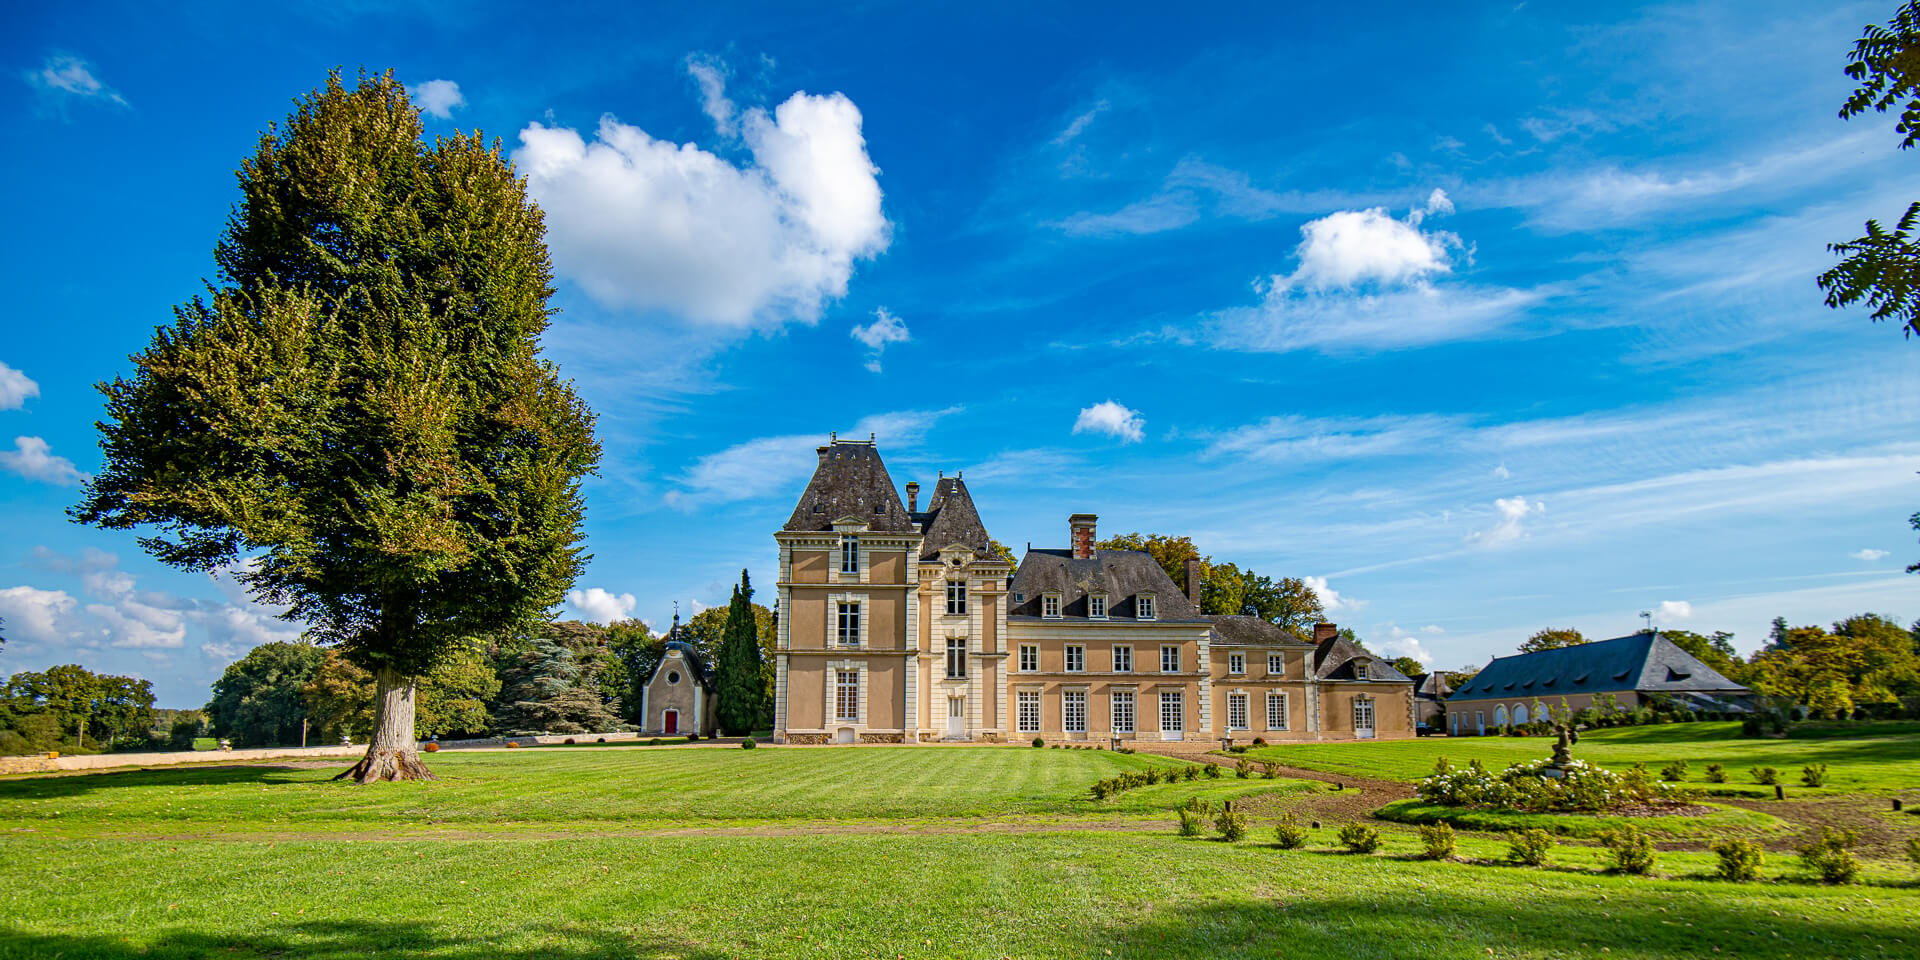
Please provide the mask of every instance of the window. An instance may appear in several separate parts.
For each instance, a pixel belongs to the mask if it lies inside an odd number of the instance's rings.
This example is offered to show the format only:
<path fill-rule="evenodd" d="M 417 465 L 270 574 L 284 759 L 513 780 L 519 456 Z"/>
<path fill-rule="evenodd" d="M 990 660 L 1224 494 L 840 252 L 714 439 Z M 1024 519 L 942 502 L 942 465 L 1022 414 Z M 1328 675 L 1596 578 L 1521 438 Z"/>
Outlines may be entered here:
<path fill-rule="evenodd" d="M 1037 733 L 1040 729 L 1040 693 L 1036 691 L 1018 691 L 1017 696 L 1017 730 L 1022 733 Z"/>
<path fill-rule="evenodd" d="M 1043 618 L 1060 618 L 1060 598 L 1056 595 L 1049 594 L 1043 596 L 1041 603 Z"/>
<path fill-rule="evenodd" d="M 1112 729 L 1114 733 L 1133 733 L 1135 729 L 1135 694 L 1130 691 L 1111 693 Z"/>
<path fill-rule="evenodd" d="M 855 670 L 836 671 L 836 720 L 852 722 L 859 720 L 859 673 Z"/>
<path fill-rule="evenodd" d="M 1156 619 L 1155 598 L 1151 595 L 1144 594 L 1137 597 L 1136 604 L 1139 620 L 1151 620 Z"/>
<path fill-rule="evenodd" d="M 1161 648 L 1161 673 L 1177 673 L 1180 669 L 1180 648 L 1176 645 L 1166 645 Z"/>
<path fill-rule="evenodd" d="M 1085 649 L 1083 645 L 1067 645 L 1065 649 L 1065 671 L 1070 672 L 1083 672 L 1085 668 Z"/>
<path fill-rule="evenodd" d="M 1284 656 L 1279 653 L 1269 653 L 1267 659 L 1267 671 L 1269 675 L 1276 676 L 1284 675 Z"/>
<path fill-rule="evenodd" d="M 845 574 L 857 574 L 859 570 L 858 538 L 851 535 L 842 535 L 840 543 L 841 551 L 840 571 Z"/>
<path fill-rule="evenodd" d="M 1267 719 L 1266 726 L 1268 730 L 1289 730 L 1287 693 L 1279 692 L 1269 692 L 1266 699 Z"/>
<path fill-rule="evenodd" d="M 1229 673 L 1237 675 L 1245 673 L 1245 657 L 1244 653 L 1237 652 L 1229 653 L 1229 663 L 1228 665 Z"/>
<path fill-rule="evenodd" d="M 1115 646 L 1112 651 L 1112 670 L 1116 673 L 1130 673 L 1133 669 L 1133 649 L 1129 646 Z"/>
<path fill-rule="evenodd" d="M 1227 719 L 1229 729 L 1238 730 L 1248 729 L 1248 696 L 1243 693 L 1229 693 L 1227 700 Z"/>
<path fill-rule="evenodd" d="M 1178 732 L 1184 729 L 1184 701 L 1183 694 L 1179 692 L 1161 692 L 1160 697 L 1160 723 L 1162 734 Z"/>
<path fill-rule="evenodd" d="M 1083 691 L 1064 691 L 1062 695 L 1063 730 L 1067 732 L 1085 733 L 1087 727 L 1087 693 Z"/>
<path fill-rule="evenodd" d="M 946 657 L 946 676 L 950 679 L 966 678 L 967 657 L 966 638 L 952 637 L 947 640 Z"/>
<path fill-rule="evenodd" d="M 1107 619 L 1107 597 L 1097 595 L 1089 597 L 1089 615 L 1091 619 Z"/>
<path fill-rule="evenodd" d="M 860 642 L 860 604 L 856 602 L 839 602 L 838 609 L 836 634 L 839 643 L 844 646 L 857 646 Z"/>
<path fill-rule="evenodd" d="M 1023 644 L 1019 650 L 1019 671 L 1027 673 L 1037 672 L 1039 668 L 1039 653 L 1037 645 Z"/>
<path fill-rule="evenodd" d="M 947 587 L 947 615 L 965 615 L 967 611 L 967 588 L 965 582 L 948 582 Z"/>

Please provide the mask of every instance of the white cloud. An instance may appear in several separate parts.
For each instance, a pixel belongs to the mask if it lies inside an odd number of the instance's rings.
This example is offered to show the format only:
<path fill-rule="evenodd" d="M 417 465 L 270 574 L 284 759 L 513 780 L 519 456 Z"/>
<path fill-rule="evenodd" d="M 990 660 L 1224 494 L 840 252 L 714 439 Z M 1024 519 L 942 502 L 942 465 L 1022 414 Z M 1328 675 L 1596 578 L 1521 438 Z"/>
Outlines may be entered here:
<path fill-rule="evenodd" d="M 1076 236 L 1147 235 L 1181 228 L 1199 220 L 1200 212 L 1193 197 L 1188 194 L 1176 192 L 1161 194 L 1131 203 L 1111 213 L 1078 212 L 1051 225 L 1064 232 Z"/>
<path fill-rule="evenodd" d="M 1672 620 L 1681 620 L 1691 618 L 1693 614 L 1693 607 L 1689 601 L 1662 601 L 1653 612 L 1657 621 L 1664 622 Z"/>
<path fill-rule="evenodd" d="M 1306 576 L 1301 579 L 1308 588 L 1314 592 L 1321 602 L 1324 609 L 1329 615 L 1338 612 L 1354 612 L 1366 606 L 1366 602 L 1344 595 L 1332 589 L 1325 577 Z"/>
<path fill-rule="evenodd" d="M 11 638 L 40 643 L 57 643 L 73 637 L 74 630 L 68 619 L 75 609 L 78 601 L 64 591 L 39 589 L 23 585 L 0 589 L 0 616 L 5 618 L 7 630 Z"/>
<path fill-rule="evenodd" d="M 873 322 L 865 326 L 855 324 L 851 330 L 851 336 L 869 348 L 865 368 L 874 373 L 882 372 L 881 359 L 887 344 L 909 342 L 911 338 L 906 322 L 891 314 L 885 307 L 875 309 Z"/>
<path fill-rule="evenodd" d="M 466 106 L 466 101 L 457 82 L 443 79 L 434 79 L 418 85 L 412 92 L 413 101 L 421 111 L 441 119 L 450 119 L 453 110 Z"/>
<path fill-rule="evenodd" d="M 688 73 L 695 81 L 701 91 L 703 112 L 712 120 L 717 132 L 723 135 L 732 136 L 737 132 L 735 103 L 724 94 L 729 72 L 724 62 L 712 57 L 691 55 L 686 59 L 685 66 Z"/>
<path fill-rule="evenodd" d="M 1499 517 L 1495 525 L 1488 529 L 1469 533 L 1466 538 L 1467 542 L 1490 547 L 1513 542 L 1527 537 L 1528 533 L 1523 525 L 1527 517 L 1545 514 L 1545 505 L 1540 501 L 1529 501 L 1524 495 L 1516 497 L 1496 499 L 1495 506 Z"/>
<path fill-rule="evenodd" d="M 1102 99 L 1095 103 L 1091 108 L 1074 118 L 1051 142 L 1057 146 L 1065 145 L 1079 137 L 1096 118 L 1110 108 L 1109 101 Z"/>
<path fill-rule="evenodd" d="M 86 478 L 68 459 L 50 454 L 50 445 L 42 438 L 35 436 L 21 436 L 15 438 L 15 450 L 0 450 L 0 469 L 5 469 L 31 479 L 62 486 L 71 486 L 79 483 Z"/>
<path fill-rule="evenodd" d="M 1208 457 L 1229 456 L 1265 463 L 1292 464 L 1312 460 L 1344 459 L 1430 452 L 1434 443 L 1456 436 L 1461 425 L 1454 418 L 1435 416 L 1389 416 L 1365 418 L 1315 418 L 1287 415 L 1273 417 L 1229 431 L 1211 442 L 1203 453 Z"/>
<path fill-rule="evenodd" d="M 1446 231 L 1422 232 L 1417 221 L 1410 222 L 1393 219 L 1383 208 L 1339 211 L 1301 226 L 1303 239 L 1296 249 L 1298 265 L 1291 274 L 1271 278 L 1273 290 L 1350 288 L 1368 282 L 1390 285 L 1420 284 L 1450 271 L 1449 250 L 1461 247 L 1460 237 Z"/>
<path fill-rule="evenodd" d="M 111 646 L 138 649 L 174 649 L 184 645 L 186 625 L 182 611 L 161 606 L 133 597 L 123 597 L 115 604 L 89 604 L 85 610 L 103 625 L 101 633 Z M 174 600 L 163 595 L 155 599 Z"/>
<path fill-rule="evenodd" d="M 117 91 L 101 82 L 95 75 L 91 65 L 82 59 L 68 55 L 52 55 L 45 60 L 41 69 L 27 73 L 28 83 L 45 94 L 91 100 L 96 99 L 111 102 L 121 106 L 129 106 L 128 101 Z"/>
<path fill-rule="evenodd" d="M 549 244 L 556 267 L 605 306 L 665 312 L 702 325 L 727 329 L 774 328 L 789 322 L 814 323 L 826 301 L 845 295 L 856 261 L 878 256 L 889 244 L 891 227 L 882 210 L 878 171 L 867 154 L 860 111 L 845 95 L 795 93 L 771 112 L 753 107 L 734 117 L 710 65 L 688 65 L 703 88 L 714 82 L 705 104 L 725 136 L 735 124 L 752 162 L 740 167 L 693 144 L 670 144 L 609 115 L 602 117 L 591 144 L 573 129 L 529 123 L 513 156 L 546 214 Z"/>
<path fill-rule="evenodd" d="M 587 621 L 606 624 L 630 618 L 637 604 L 635 596 L 630 593 L 615 594 L 599 587 L 592 587 L 584 591 L 574 590 L 567 594 L 568 603 Z"/>
<path fill-rule="evenodd" d="M 1144 437 L 1144 416 L 1139 412 L 1110 399 L 1080 410 L 1072 431 L 1076 435 L 1085 432 L 1102 433 L 1118 438 L 1126 443 L 1140 442 Z"/>
<path fill-rule="evenodd" d="M 1378 652 L 1389 658 L 1409 657 L 1417 661 L 1424 667 L 1430 667 L 1434 662 L 1436 657 L 1417 636 L 1397 626 L 1390 626 L 1391 634 L 1389 638 L 1378 642 Z"/>
<path fill-rule="evenodd" d="M 0 361 L 0 410 L 17 409 L 21 408 L 26 400 L 39 396 L 39 388 L 37 383 L 20 371 Z"/>
<path fill-rule="evenodd" d="M 1865 548 L 1849 554 L 1851 558 L 1869 562 L 1878 561 L 1888 556 L 1889 552 L 1885 550 L 1870 548 Z"/>
<path fill-rule="evenodd" d="M 1491 472 L 1496 479 L 1503 480 L 1511 479 L 1512 473 L 1503 461 Z"/>
<path fill-rule="evenodd" d="M 775 497 L 791 497 L 817 464 L 816 448 L 827 438 L 816 434 L 759 437 L 699 458 L 677 481 L 679 487 L 664 494 L 665 504 L 683 510 L 711 504 Z M 858 439 L 872 434 L 887 452 L 916 446 L 935 422 L 961 408 L 953 407 L 940 410 L 891 412 L 863 417 L 845 435 Z"/>
<path fill-rule="evenodd" d="M 1445 633 L 1445 629 L 1437 625 L 1429 624 L 1420 628 L 1420 632 L 1430 635 L 1439 635 Z"/>
<path fill-rule="evenodd" d="M 92 602 L 84 607 L 85 618 L 76 617 L 66 625 L 71 637 L 97 638 L 112 647 L 146 650 L 183 648 L 190 627 L 203 630 L 207 639 L 201 648 L 211 656 L 233 658 L 219 650 L 243 651 L 268 641 L 288 641 L 299 638 L 301 627 L 277 619 L 285 609 L 251 602 L 232 574 L 251 565 L 245 560 L 213 573 L 214 585 L 231 600 L 224 602 L 182 597 L 161 591 L 139 590 L 136 576 L 118 568 L 118 556 L 91 547 L 76 556 L 70 556 L 39 546 L 33 550 L 34 562 L 45 569 L 78 577 Z"/>

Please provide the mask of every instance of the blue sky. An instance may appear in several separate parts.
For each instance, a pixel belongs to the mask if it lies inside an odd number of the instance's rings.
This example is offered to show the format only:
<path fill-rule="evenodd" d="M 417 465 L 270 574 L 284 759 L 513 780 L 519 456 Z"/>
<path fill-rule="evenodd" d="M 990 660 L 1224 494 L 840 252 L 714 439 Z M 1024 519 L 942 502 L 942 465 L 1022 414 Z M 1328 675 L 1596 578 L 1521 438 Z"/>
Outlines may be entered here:
<path fill-rule="evenodd" d="M 828 431 L 877 436 L 897 483 L 963 469 L 992 534 L 1015 547 L 1064 545 L 1068 513 L 1098 512 L 1102 530 L 1187 533 L 1215 558 L 1314 580 L 1340 621 L 1378 648 L 1451 666 L 1485 661 L 1544 625 L 1618 636 L 1650 609 L 1663 626 L 1733 630 L 1743 651 L 1757 647 L 1775 614 L 1811 624 L 1866 610 L 1920 617 L 1907 515 L 1920 506 L 1920 344 L 1823 304 L 1812 278 L 1832 260 L 1823 248 L 1920 196 L 1920 178 L 1883 117 L 1838 122 L 1844 54 L 1863 23 L 1891 15 L 1882 4 L 1484 5 L 1201 5 L 1173 19 L 1101 5 L 1036 15 L 1015 4 L 842 6 L 830 16 L 782 5 L 344 5 L 327 12 L 238 5 L 63 4 L 12 8 L 0 47 L 0 105 L 14 146 L 0 154 L 1 258 L 14 299 L 0 348 L 0 610 L 9 621 L 0 674 L 67 661 L 152 678 L 162 705 L 197 706 L 222 667 L 253 644 L 297 632 L 217 578 L 168 570 L 142 555 L 134 536 L 79 528 L 62 514 L 97 461 L 94 383 L 121 373 L 175 304 L 197 293 L 235 192 L 232 173 L 263 129 L 336 65 L 394 70 L 428 111 L 429 134 L 479 128 L 504 140 L 546 211 L 562 310 L 547 347 L 599 413 L 606 462 L 587 488 L 591 564 L 565 614 L 666 621 L 673 607 L 721 603 L 741 567 L 772 583 L 773 541 Z"/>

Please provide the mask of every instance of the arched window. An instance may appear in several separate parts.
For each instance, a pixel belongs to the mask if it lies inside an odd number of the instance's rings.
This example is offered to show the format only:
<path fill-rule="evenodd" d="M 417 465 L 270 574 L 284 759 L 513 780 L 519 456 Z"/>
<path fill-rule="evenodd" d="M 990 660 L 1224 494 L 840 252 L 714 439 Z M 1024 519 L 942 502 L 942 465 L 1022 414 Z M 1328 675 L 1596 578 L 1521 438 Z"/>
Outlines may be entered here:
<path fill-rule="evenodd" d="M 1528 708 L 1523 704 L 1514 706 L 1513 717 L 1513 721 L 1515 725 L 1526 725 L 1529 721 L 1529 717 Z"/>
<path fill-rule="evenodd" d="M 1498 705 L 1494 712 L 1494 723 L 1496 727 L 1504 727 L 1508 725 L 1508 717 L 1507 708 L 1503 705 Z"/>

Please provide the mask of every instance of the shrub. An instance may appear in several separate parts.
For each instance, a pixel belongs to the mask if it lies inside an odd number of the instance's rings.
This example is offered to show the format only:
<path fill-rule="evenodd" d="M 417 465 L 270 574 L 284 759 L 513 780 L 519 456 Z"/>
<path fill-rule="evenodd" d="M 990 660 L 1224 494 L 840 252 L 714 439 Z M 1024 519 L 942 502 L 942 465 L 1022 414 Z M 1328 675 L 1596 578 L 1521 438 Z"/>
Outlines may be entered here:
<path fill-rule="evenodd" d="M 1258 747 L 1267 745 L 1267 743 L 1263 737 L 1255 737 L 1252 743 L 1253 746 Z"/>
<path fill-rule="evenodd" d="M 1180 822 L 1178 832 L 1181 837 L 1197 837 L 1203 835 L 1205 831 L 1206 818 L 1200 814 L 1190 810 L 1182 809 L 1178 811 Z"/>
<path fill-rule="evenodd" d="M 698 742 L 702 737 L 696 732 L 689 732 L 687 735 L 688 742 Z"/>
<path fill-rule="evenodd" d="M 1215 826 L 1224 841 L 1235 844 L 1244 838 L 1247 830 L 1247 819 L 1245 814 L 1231 809 L 1224 809 L 1215 821 Z"/>
<path fill-rule="evenodd" d="M 1688 764 L 1684 759 L 1671 762 L 1662 767 L 1660 775 L 1661 780 L 1671 782 L 1682 782 L 1687 778 Z"/>
<path fill-rule="evenodd" d="M 1755 841 L 1740 839 L 1729 839 L 1716 844 L 1709 848 L 1719 857 L 1715 875 L 1721 879 L 1737 882 L 1755 881 L 1760 878 L 1764 857 L 1764 848 Z"/>
<path fill-rule="evenodd" d="M 1516 862 L 1528 865 L 1539 866 L 1546 864 L 1548 851 L 1555 845 L 1554 837 L 1544 830 L 1535 827 L 1508 833 L 1509 849 L 1509 858 Z"/>
<path fill-rule="evenodd" d="M 1764 785 L 1778 785 L 1780 781 L 1780 772 L 1774 767 L 1755 767 L 1749 771 L 1756 783 Z"/>
<path fill-rule="evenodd" d="M 1212 801 L 1203 799 L 1197 796 L 1191 796 L 1177 809 L 1195 812 L 1210 818 L 1215 810 Z"/>
<path fill-rule="evenodd" d="M 1237 778 L 1246 779 L 1251 777 L 1252 769 L 1252 761 L 1242 756 L 1235 764 L 1235 774 Z"/>
<path fill-rule="evenodd" d="M 741 747 L 744 749 L 755 749 L 757 746 L 757 742 L 755 738 L 749 736 L 742 740 Z"/>
<path fill-rule="evenodd" d="M 1304 846 L 1308 839 L 1308 831 L 1299 825 L 1295 814 L 1289 813 L 1281 817 L 1275 828 L 1275 837 L 1277 845 L 1283 849 L 1297 849 Z"/>
<path fill-rule="evenodd" d="M 1620 829 L 1603 831 L 1599 839 L 1609 852 L 1615 870 L 1622 873 L 1639 875 L 1651 872 L 1657 857 L 1651 839 L 1639 830 L 1636 825 L 1629 824 Z"/>
<path fill-rule="evenodd" d="M 1906 844 L 1905 851 L 1907 858 L 1917 865 L 1920 865 L 1920 837 L 1909 838 Z"/>
<path fill-rule="evenodd" d="M 1850 852 L 1857 841 L 1857 834 L 1852 831 L 1822 827 L 1819 837 L 1797 849 L 1803 864 L 1827 883 L 1850 883 L 1857 878 L 1860 868 L 1859 860 Z"/>
<path fill-rule="evenodd" d="M 1091 788 L 1091 793 L 1094 800 L 1099 801 L 1105 801 L 1116 792 L 1116 785 L 1113 779 L 1102 779 L 1094 783 Z"/>
<path fill-rule="evenodd" d="M 1219 779 L 1222 775 L 1222 769 L 1219 764 L 1212 762 L 1207 762 L 1203 768 L 1206 776 L 1211 779 Z"/>
<path fill-rule="evenodd" d="M 1726 783 L 1728 779 L 1723 765 L 1718 763 L 1713 763 L 1706 766 L 1705 778 L 1707 782 L 1714 783 Z"/>
<path fill-rule="evenodd" d="M 1449 858 L 1455 853 L 1456 847 L 1455 831 L 1449 824 L 1442 822 L 1422 825 L 1417 829 L 1423 848 L 1420 858 L 1430 860 L 1444 860 Z"/>
<path fill-rule="evenodd" d="M 1262 763 L 1262 771 L 1264 779 L 1276 779 L 1278 776 L 1278 768 L 1276 764 L 1270 762 Z"/>
<path fill-rule="evenodd" d="M 1042 748 L 1046 746 L 1044 739 L 1041 737 L 1035 736 L 1031 742 L 1032 747 L 1037 748 Z"/>
<path fill-rule="evenodd" d="M 1337 835 L 1338 841 L 1352 853 L 1370 854 L 1378 850 L 1381 844 L 1381 836 L 1377 830 L 1355 820 L 1340 828 Z"/>
<path fill-rule="evenodd" d="M 1802 782 L 1805 786 L 1816 788 L 1825 786 L 1827 778 L 1828 765 L 1824 763 L 1818 763 L 1803 767 Z"/>
<path fill-rule="evenodd" d="M 1454 770 L 1453 764 L 1446 756 L 1442 755 L 1436 758 L 1433 774 L 1436 776 L 1448 774 Z"/>
<path fill-rule="evenodd" d="M 1557 779 L 1541 775 L 1550 760 L 1514 764 L 1498 775 L 1491 774 L 1476 760 L 1466 767 L 1433 774 L 1420 782 L 1417 793 L 1423 800 L 1447 806 L 1470 806 L 1511 809 L 1529 812 L 1600 812 L 1632 803 L 1643 803 L 1672 796 L 1671 788 L 1653 781 L 1643 768 L 1620 775 L 1578 759 L 1571 762 Z"/>
<path fill-rule="evenodd" d="M 1194 765 L 1188 765 L 1182 769 L 1181 774 L 1182 778 L 1187 781 L 1191 781 L 1197 779 L 1201 773 L 1201 768 Z"/>

